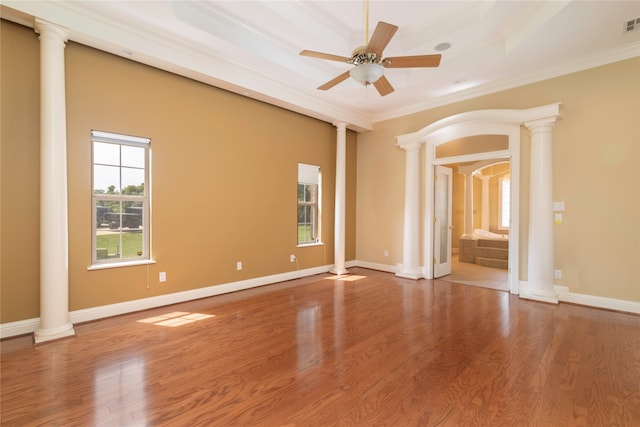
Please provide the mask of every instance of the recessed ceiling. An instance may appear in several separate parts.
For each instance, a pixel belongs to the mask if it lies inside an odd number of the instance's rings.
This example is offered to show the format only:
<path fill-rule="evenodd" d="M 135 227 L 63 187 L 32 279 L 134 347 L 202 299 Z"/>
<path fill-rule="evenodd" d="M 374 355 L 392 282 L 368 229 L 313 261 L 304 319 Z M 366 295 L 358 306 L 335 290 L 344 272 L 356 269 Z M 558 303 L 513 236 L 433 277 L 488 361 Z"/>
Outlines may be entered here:
<path fill-rule="evenodd" d="M 442 53 L 442 60 L 438 68 L 385 69 L 385 75 L 396 91 L 382 98 L 373 87 L 364 87 L 350 78 L 327 91 L 318 91 L 317 87 L 351 68 L 350 64 L 300 56 L 299 52 L 305 49 L 349 57 L 356 47 L 365 44 L 366 30 L 365 1 L 108 1 L 30 2 L 5 0 L 1 9 L 3 18 L 32 26 L 34 16 L 69 28 L 71 40 L 212 84 L 248 96 L 328 121 L 343 121 L 356 130 L 370 129 L 375 122 L 492 92 L 640 55 L 640 31 L 626 31 L 628 21 L 640 15 L 640 1 L 371 1 L 369 5 L 369 34 L 380 20 L 396 25 L 400 28 L 384 51 L 384 57 Z"/>

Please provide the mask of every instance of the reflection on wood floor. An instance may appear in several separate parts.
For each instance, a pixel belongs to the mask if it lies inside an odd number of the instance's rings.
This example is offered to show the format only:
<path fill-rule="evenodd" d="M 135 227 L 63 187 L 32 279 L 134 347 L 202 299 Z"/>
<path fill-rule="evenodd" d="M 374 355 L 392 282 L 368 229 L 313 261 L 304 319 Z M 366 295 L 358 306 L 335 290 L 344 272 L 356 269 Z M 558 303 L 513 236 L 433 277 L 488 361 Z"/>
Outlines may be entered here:
<path fill-rule="evenodd" d="M 504 291 L 509 291 L 508 275 L 508 271 L 503 269 L 487 267 L 469 263 L 459 262 L 458 258 L 458 254 L 452 254 L 452 274 L 444 277 L 440 278 L 442 280 L 492 289 Z"/>
<path fill-rule="evenodd" d="M 329 426 L 338 425 L 367 426 L 513 426 L 604 425 L 637 426 L 640 419 L 640 316 L 564 304 L 558 306 L 520 299 L 509 293 L 437 280 L 410 280 L 375 271 L 353 267 L 349 276 L 337 277 L 327 274 L 76 325 L 77 336 L 32 347 L 29 336 L 2 341 L 0 405 L 3 426 L 67 425 L 138 426 Z"/>

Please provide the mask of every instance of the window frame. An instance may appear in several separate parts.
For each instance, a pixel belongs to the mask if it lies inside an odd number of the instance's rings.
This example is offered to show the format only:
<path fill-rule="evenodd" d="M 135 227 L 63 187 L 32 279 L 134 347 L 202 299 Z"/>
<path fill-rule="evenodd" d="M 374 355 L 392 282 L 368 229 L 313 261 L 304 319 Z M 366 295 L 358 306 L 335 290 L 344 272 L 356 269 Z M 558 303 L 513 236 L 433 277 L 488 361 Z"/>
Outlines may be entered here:
<path fill-rule="evenodd" d="M 147 138 L 95 130 L 91 130 L 91 188 L 92 210 L 92 246 L 91 265 L 88 269 L 95 269 L 153 263 L 150 250 L 151 232 L 150 214 L 151 188 L 150 179 L 151 139 Z M 142 202 L 142 222 L 140 226 L 142 235 L 142 255 L 135 257 L 124 257 L 122 249 L 116 258 L 99 259 L 97 252 L 97 210 L 98 202 L 103 200 L 122 203 L 131 202 Z M 117 145 L 122 156 L 122 146 L 144 148 L 144 183 L 144 195 L 129 195 L 121 194 L 121 187 L 118 194 L 103 194 L 95 192 L 95 167 L 100 164 L 95 162 L 95 143 L 103 143 Z M 129 232 L 122 229 L 123 219 L 121 215 L 118 230 L 121 244 L 124 233 Z M 122 169 L 128 166 L 123 166 L 120 157 L 119 170 L 119 184 L 122 185 Z"/>
<path fill-rule="evenodd" d="M 320 166 L 302 163 L 298 163 L 298 168 L 297 193 L 296 237 L 297 247 L 317 245 L 322 244 L 321 233 L 321 218 L 322 182 Z M 299 213 L 301 206 L 310 207 L 311 227 L 310 240 L 306 241 L 300 241 L 300 230 Z M 305 201 L 307 200 L 300 200 L 299 195 L 301 185 L 306 186 L 312 186 L 315 191 L 311 190 L 311 195 L 315 194 L 315 200 Z"/>
<path fill-rule="evenodd" d="M 498 178 L 498 196 L 499 194 L 498 203 L 498 230 L 510 230 L 511 198 L 511 183 L 510 174 L 508 173 L 503 175 Z M 505 226 L 503 225 L 504 219 L 504 181 L 508 181 L 509 197 L 509 207 L 507 213 L 509 221 L 509 225 Z"/>

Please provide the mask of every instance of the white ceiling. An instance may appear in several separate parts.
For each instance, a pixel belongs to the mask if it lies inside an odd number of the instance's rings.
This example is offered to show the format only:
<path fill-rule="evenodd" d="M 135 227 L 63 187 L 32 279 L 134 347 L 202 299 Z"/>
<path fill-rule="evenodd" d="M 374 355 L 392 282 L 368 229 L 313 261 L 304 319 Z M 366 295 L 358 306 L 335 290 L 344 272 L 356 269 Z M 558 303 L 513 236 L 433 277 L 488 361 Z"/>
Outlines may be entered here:
<path fill-rule="evenodd" d="M 640 17 L 640 1 L 369 1 L 369 33 L 380 20 L 396 25 L 400 28 L 384 51 L 386 57 L 437 53 L 435 45 L 449 42 L 452 47 L 442 52 L 440 68 L 386 69 L 385 74 L 396 91 L 382 98 L 373 87 L 366 88 L 349 78 L 328 91 L 315 90 L 318 86 L 349 69 L 349 64 L 300 56 L 299 51 L 306 49 L 348 57 L 355 48 L 365 43 L 365 1 L 355 1 L 27 1 L 3 0 L 2 17 L 33 26 L 33 16 L 69 28 L 69 39 L 125 57 L 206 82 L 242 94 L 328 121 L 345 121 L 355 130 L 371 129 L 375 122 L 492 92 L 640 55 L 640 22 L 636 31 L 624 32 L 626 21 Z"/>

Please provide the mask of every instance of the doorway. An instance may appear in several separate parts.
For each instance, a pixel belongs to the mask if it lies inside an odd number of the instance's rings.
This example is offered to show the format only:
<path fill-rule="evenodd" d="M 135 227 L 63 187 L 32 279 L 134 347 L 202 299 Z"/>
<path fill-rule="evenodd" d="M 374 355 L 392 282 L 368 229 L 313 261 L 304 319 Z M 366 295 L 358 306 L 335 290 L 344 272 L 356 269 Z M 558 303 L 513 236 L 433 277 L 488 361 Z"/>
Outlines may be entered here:
<path fill-rule="evenodd" d="M 467 174 L 472 174 L 476 170 L 482 167 L 501 162 L 509 162 L 511 178 L 510 183 L 510 195 L 511 202 L 509 215 L 510 221 L 509 245 L 508 250 L 507 289 L 512 293 L 518 293 L 519 281 L 518 263 L 519 257 L 519 208 L 520 130 L 519 126 L 506 126 L 500 122 L 489 128 L 481 124 L 476 131 L 466 126 L 460 128 L 462 133 L 450 132 L 446 135 L 440 135 L 426 140 L 426 167 L 430 170 L 435 170 L 435 166 L 452 165 L 465 165 Z M 432 245 L 434 237 L 433 228 L 427 226 L 425 234 L 425 253 L 432 259 L 434 250 Z M 426 174 L 426 182 L 425 201 L 433 201 L 435 185 L 434 174 Z M 428 224 L 432 224 L 434 220 L 433 206 L 430 202 L 425 210 L 425 220 Z M 473 233 L 473 220 L 465 219 L 464 232 L 470 239 Z M 424 273 L 427 278 L 434 278 L 434 268 L 429 269 L 429 264 L 425 263 L 428 270 Z"/>
<path fill-rule="evenodd" d="M 438 223 L 439 217 L 438 188 L 440 178 L 437 171 L 443 167 L 453 172 L 450 218 L 451 239 L 450 269 L 446 275 L 439 274 L 436 263 L 434 270 L 434 277 L 447 281 L 505 291 L 509 291 L 508 271 L 509 265 L 508 253 L 510 225 L 510 159 L 490 159 L 476 162 L 472 161 L 435 167 L 436 171 L 434 210 L 435 221 L 434 228 Z M 434 230 L 434 253 L 438 259 L 438 230 Z M 468 182 L 472 183 L 470 198 L 466 195 Z M 470 228 L 471 236 L 467 236 L 466 226 Z M 466 206 L 471 201 L 471 207 Z"/>
<path fill-rule="evenodd" d="M 529 233 L 526 248 L 528 259 L 520 259 L 520 141 L 522 124 L 529 129 L 532 157 L 545 160 L 549 157 L 549 146 L 552 141 L 552 128 L 560 114 L 560 102 L 523 110 L 510 110 L 506 109 L 470 111 L 443 118 L 422 128 L 417 131 L 397 136 L 397 146 L 406 151 L 404 228 L 403 232 L 403 257 L 396 273 L 398 277 L 432 279 L 434 274 L 433 256 L 434 220 L 433 204 L 434 196 L 434 166 L 453 163 L 501 158 L 510 159 L 512 172 L 510 181 L 511 195 L 509 261 L 509 291 L 529 299 L 557 303 L 558 299 L 549 276 L 553 274 L 552 248 L 552 230 L 545 222 L 544 209 L 551 207 L 548 191 L 551 182 L 550 169 L 545 162 L 537 162 L 533 168 L 538 178 L 543 179 L 547 185 L 531 189 L 530 199 L 542 199 L 544 203 L 529 206 L 529 224 L 543 225 L 541 233 Z M 456 139 L 483 135 L 502 135 L 507 137 L 508 145 L 506 149 L 462 155 L 437 156 L 436 152 L 439 146 Z M 522 262 L 527 267 L 533 263 L 537 268 L 535 278 L 528 277 L 520 286 L 519 267 Z M 421 169 L 418 154 L 421 145 L 425 146 L 424 179 L 419 179 Z M 422 227 L 419 223 L 420 208 L 417 199 L 423 200 Z M 529 184 L 532 170 L 524 180 Z"/>

